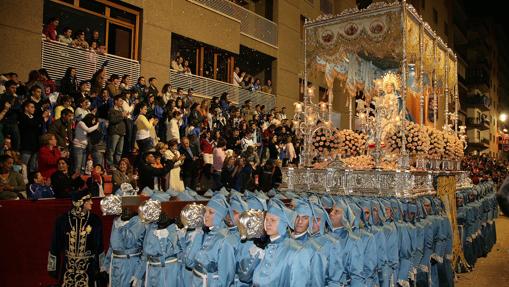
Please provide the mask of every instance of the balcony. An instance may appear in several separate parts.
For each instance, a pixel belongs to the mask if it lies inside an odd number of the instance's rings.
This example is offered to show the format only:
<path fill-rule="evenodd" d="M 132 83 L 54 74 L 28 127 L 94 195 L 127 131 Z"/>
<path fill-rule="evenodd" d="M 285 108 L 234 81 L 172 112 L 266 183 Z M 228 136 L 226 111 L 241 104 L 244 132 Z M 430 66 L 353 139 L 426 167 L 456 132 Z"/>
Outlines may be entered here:
<path fill-rule="evenodd" d="M 103 64 L 107 63 L 106 69 L 108 74 L 117 74 L 121 76 L 125 74 L 130 75 L 132 79 L 137 79 L 140 75 L 140 65 L 138 61 L 109 54 L 101 55 L 85 50 L 68 46 L 62 43 L 52 41 L 42 40 L 42 62 L 41 66 L 47 70 L 51 78 L 59 81 L 65 74 L 67 67 L 74 67 L 77 71 L 77 77 L 79 81 L 91 79 L 93 75 Z"/>
<path fill-rule="evenodd" d="M 475 117 L 468 117 L 467 120 L 467 127 L 469 128 L 473 128 L 481 130 L 487 130 L 490 128 L 490 124 L 489 120 Z"/>
<path fill-rule="evenodd" d="M 490 98 L 485 95 L 481 94 L 478 90 L 477 93 L 473 95 L 469 95 L 464 97 L 461 99 L 461 104 L 462 108 L 477 108 L 484 112 L 489 111 L 491 106 L 491 102 Z"/>
<path fill-rule="evenodd" d="M 185 90 L 193 88 L 195 94 L 205 98 L 220 97 L 222 93 L 227 92 L 229 95 L 229 100 L 236 104 L 242 104 L 247 100 L 251 100 L 254 106 L 255 104 L 265 105 L 267 111 L 271 109 L 275 106 L 275 97 L 274 95 L 256 91 L 251 91 L 235 86 L 231 84 L 195 75 L 179 73 L 170 69 L 170 82 L 174 88 L 182 88 Z"/>
<path fill-rule="evenodd" d="M 242 34 L 273 46 L 277 48 L 277 24 L 257 14 L 230 1 L 224 0 L 187 0 L 193 2 L 211 9 L 240 21 L 240 30 Z"/>
<path fill-rule="evenodd" d="M 467 148 L 469 150 L 477 150 L 481 151 L 489 148 L 489 139 L 483 138 L 481 139 L 477 138 L 475 139 L 468 139 L 468 143 Z"/>
<path fill-rule="evenodd" d="M 467 81 L 469 85 L 477 86 L 483 90 L 484 91 L 488 91 L 490 88 L 490 79 L 489 72 L 487 69 L 486 65 L 482 64 L 483 65 L 480 64 L 468 70 L 467 77 Z"/>

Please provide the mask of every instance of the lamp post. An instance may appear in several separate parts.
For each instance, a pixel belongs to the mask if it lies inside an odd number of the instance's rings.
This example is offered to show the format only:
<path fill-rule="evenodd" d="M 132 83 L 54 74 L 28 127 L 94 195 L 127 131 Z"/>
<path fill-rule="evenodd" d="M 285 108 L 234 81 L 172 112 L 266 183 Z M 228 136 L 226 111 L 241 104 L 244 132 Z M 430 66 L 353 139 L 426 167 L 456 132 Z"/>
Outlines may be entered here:
<path fill-rule="evenodd" d="M 303 150 L 300 157 L 300 165 L 304 167 L 311 167 L 314 155 L 313 136 L 318 130 L 323 129 L 331 131 L 332 124 L 330 120 L 331 103 L 321 102 L 319 104 L 313 103 L 312 98 L 314 98 L 314 92 L 313 88 L 309 87 L 305 90 L 303 102 L 294 102 L 295 110 L 293 121 L 297 136 L 301 136 L 303 139 Z"/>

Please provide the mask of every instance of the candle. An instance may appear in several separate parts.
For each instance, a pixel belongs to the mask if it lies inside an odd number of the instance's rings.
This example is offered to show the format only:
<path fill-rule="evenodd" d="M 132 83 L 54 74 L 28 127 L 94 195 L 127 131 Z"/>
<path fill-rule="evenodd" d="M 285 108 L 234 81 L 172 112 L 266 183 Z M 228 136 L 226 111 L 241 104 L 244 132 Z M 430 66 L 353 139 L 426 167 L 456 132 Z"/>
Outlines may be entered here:
<path fill-rule="evenodd" d="M 295 112 L 298 113 L 302 112 L 302 104 L 298 102 L 293 104 L 295 105 Z"/>

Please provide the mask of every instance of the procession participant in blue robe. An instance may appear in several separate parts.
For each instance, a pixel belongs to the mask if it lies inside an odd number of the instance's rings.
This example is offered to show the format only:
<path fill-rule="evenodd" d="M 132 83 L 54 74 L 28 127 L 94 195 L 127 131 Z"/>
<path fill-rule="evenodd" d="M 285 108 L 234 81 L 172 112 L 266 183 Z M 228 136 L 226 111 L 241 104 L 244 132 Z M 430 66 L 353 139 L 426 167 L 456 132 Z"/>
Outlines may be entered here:
<path fill-rule="evenodd" d="M 235 274 L 235 259 L 234 248 L 227 239 L 228 233 L 224 220 L 229 210 L 229 205 L 224 195 L 218 193 L 211 198 L 207 205 L 204 217 L 204 233 L 200 248 L 197 252 L 194 258 L 193 275 L 192 286 L 215 286 L 229 286 L 233 283 Z"/>
<path fill-rule="evenodd" d="M 314 217 L 310 202 L 306 199 L 294 199 L 296 218 L 294 231 L 291 237 L 303 245 L 306 250 L 307 248 L 311 255 L 310 268 L 311 271 L 308 286 L 323 286 L 325 278 L 324 272 L 327 260 L 327 254 L 325 254 L 320 251 L 322 246 L 318 241 L 312 238 L 313 231 L 312 230 L 313 225 L 311 220 L 320 220 Z"/>
<path fill-rule="evenodd" d="M 347 200 L 349 206 L 353 212 L 354 217 L 353 220 L 352 230 L 355 235 L 359 236 L 362 242 L 361 253 L 364 254 L 363 263 L 363 269 L 362 278 L 364 278 L 364 286 L 376 286 L 379 284 L 378 280 L 377 265 L 378 261 L 377 250 L 377 245 L 374 236 L 365 229 L 366 223 L 367 221 L 364 217 L 364 213 L 354 200 L 349 200 L 345 196 L 344 200 Z"/>
<path fill-rule="evenodd" d="M 267 203 L 265 198 L 257 196 L 256 193 L 255 193 L 247 191 L 244 193 L 244 197 L 249 209 L 251 209 L 265 211 L 267 210 Z"/>
<path fill-rule="evenodd" d="M 265 219 L 264 225 L 266 233 L 269 237 L 270 241 L 265 248 L 265 254 L 262 260 L 258 265 L 253 274 L 253 286 L 270 286 L 293 287 L 306 286 L 310 280 L 310 268 L 309 264 L 311 257 L 306 248 L 288 236 L 287 227 L 293 227 L 296 217 L 293 211 L 289 209 L 278 199 L 271 199 L 268 204 L 268 210 Z"/>
<path fill-rule="evenodd" d="M 311 210 L 312 217 L 311 215 L 308 232 L 309 236 L 308 241 L 304 244 L 312 250 L 314 254 L 311 263 L 311 278 L 310 286 L 324 286 L 327 279 L 327 273 L 329 262 L 330 260 L 338 255 L 338 240 L 331 235 L 325 233 L 326 225 L 331 226 L 330 220 L 327 213 L 320 204 L 319 199 L 310 197 L 308 203 Z"/>
<path fill-rule="evenodd" d="M 240 214 L 248 209 L 247 203 L 242 199 L 242 194 L 232 191 L 230 198 L 229 211 L 226 217 L 226 221 L 228 228 L 228 239 L 230 243 L 234 248 L 235 256 L 237 253 L 237 249 L 240 242 L 240 236 L 237 225 Z"/>
<path fill-rule="evenodd" d="M 439 286 L 438 273 L 438 263 L 443 262 L 441 255 L 439 255 L 440 251 L 440 247 L 442 243 L 442 240 L 440 236 L 441 230 L 441 220 L 436 214 L 436 209 L 434 201 L 429 198 L 425 197 L 422 199 L 423 207 L 431 224 L 431 228 L 433 236 L 433 240 L 432 251 L 430 258 L 430 286 L 435 287 Z"/>
<path fill-rule="evenodd" d="M 378 263 L 377 261 L 378 278 L 381 286 L 388 286 L 390 282 L 389 277 L 387 258 L 387 254 L 388 250 L 387 245 L 386 236 L 383 229 L 383 225 L 384 219 L 382 214 L 380 205 L 378 199 L 372 198 L 364 200 L 370 205 L 366 206 L 371 209 L 370 210 L 369 219 L 369 228 L 370 232 L 374 235 L 377 246 L 377 251 Z"/>
<path fill-rule="evenodd" d="M 177 227 L 174 219 L 171 219 L 162 211 L 158 221 L 154 223 L 150 223 L 147 227 L 143 247 L 143 251 L 146 262 L 145 281 L 145 287 L 180 286 L 180 275 L 181 267 L 178 261 L 178 257 L 182 250 L 178 240 Z"/>
<path fill-rule="evenodd" d="M 242 194 L 238 192 L 232 190 L 230 194 L 230 207 L 228 215 L 226 216 L 226 220 L 228 227 L 228 232 L 227 239 L 234 248 L 234 252 L 236 260 L 235 265 L 236 267 L 234 283 L 235 286 L 244 286 L 244 284 L 239 284 L 239 277 L 237 271 L 239 264 L 239 260 L 243 259 L 239 255 L 239 249 L 242 245 L 239 231 L 238 227 L 240 214 L 248 209 L 247 203 L 242 199 Z"/>
<path fill-rule="evenodd" d="M 386 253 L 387 261 L 386 268 L 383 273 L 387 274 L 386 280 L 384 280 L 384 286 L 395 286 L 397 279 L 397 274 L 399 266 L 399 234 L 395 223 L 392 209 L 390 201 L 387 199 L 379 199 L 380 207 L 379 211 L 383 218 L 383 225 L 382 229 L 385 235 L 386 239 Z"/>
<path fill-rule="evenodd" d="M 441 219 L 441 232 L 443 241 L 441 253 L 443 258 L 443 262 L 438 264 L 438 268 L 439 286 L 454 286 L 454 270 L 452 266 L 452 258 L 453 260 L 452 251 L 452 230 L 450 222 L 445 210 L 444 204 L 439 198 L 435 197 L 433 199 L 437 208 L 437 214 L 439 214 Z"/>
<path fill-rule="evenodd" d="M 203 218 L 205 207 L 200 204 L 192 203 L 183 208 L 180 215 L 180 221 L 184 226 L 178 232 L 179 243 L 181 247 L 182 251 L 179 256 L 179 260 L 181 263 L 181 267 L 180 286 L 185 286 L 183 287 L 191 286 L 193 277 L 192 269 L 195 263 L 194 258 L 199 249 L 200 249 L 203 235 Z"/>
<path fill-rule="evenodd" d="M 145 272 L 145 267 L 142 258 L 143 245 L 145 233 L 145 225 L 141 222 L 139 217 L 128 209 L 124 208 L 122 215 L 115 218 L 110 237 L 110 246 L 104 261 L 102 263 L 101 270 L 106 271 L 109 275 L 109 282 L 110 286 L 141 286 L 142 279 Z"/>
<path fill-rule="evenodd" d="M 306 200 L 298 198 L 300 199 L 293 199 L 292 201 L 295 206 L 294 211 L 295 209 L 296 216 L 294 230 L 291 237 L 300 243 L 303 244 L 309 239 L 310 219 L 312 217 L 312 213 L 311 208 Z"/>
<path fill-rule="evenodd" d="M 329 196 L 324 196 L 321 201 L 323 207 L 330 210 L 329 214 L 330 222 L 330 233 L 327 234 L 338 240 L 331 251 L 332 257 L 329 257 L 326 281 L 326 286 L 365 286 L 365 280 L 363 277 L 363 244 L 359 237 L 353 234 L 351 227 L 353 223 L 354 216 L 350 208 L 341 200 L 335 199 Z M 352 222 L 348 222 L 349 218 Z"/>
<path fill-rule="evenodd" d="M 404 210 L 402 202 L 399 199 L 393 198 L 390 199 L 394 220 L 397 228 L 399 239 L 399 263 L 397 275 L 397 283 L 402 286 L 406 287 L 410 286 L 409 279 L 409 274 L 411 269 L 413 265 L 412 260 L 412 253 L 411 234 L 409 230 L 412 228 L 411 225 L 404 221 Z"/>
<path fill-rule="evenodd" d="M 407 201 L 404 205 L 405 207 L 404 212 L 405 220 L 409 225 L 409 229 L 411 238 L 412 252 L 412 258 L 411 256 L 412 266 L 409 275 L 410 281 L 410 285 L 415 284 L 416 280 L 417 268 L 419 265 L 422 258 L 423 252 L 424 241 L 422 227 L 417 222 L 421 220 L 417 216 L 417 206 L 415 202 L 411 201 Z"/>
<path fill-rule="evenodd" d="M 236 258 L 237 260 L 236 276 L 233 286 L 242 287 L 252 286 L 253 276 L 254 271 L 263 258 L 265 253 L 264 250 L 269 241 L 268 237 L 266 236 L 263 224 L 264 224 L 264 212 L 261 210 L 250 209 L 241 214 L 238 222 L 239 230 L 241 234 L 241 242 L 238 249 Z"/>
<path fill-rule="evenodd" d="M 422 230 L 421 235 L 423 241 L 422 252 L 422 256 L 420 261 L 417 267 L 417 273 L 416 278 L 417 286 L 431 286 L 431 276 L 430 272 L 431 266 L 431 256 L 433 252 L 433 240 L 434 242 L 433 233 L 433 229 L 431 221 L 427 216 L 426 211 L 422 203 L 424 199 L 420 198 L 416 201 L 417 208 L 417 212 L 416 216 L 417 220 L 416 225 Z"/>
<path fill-rule="evenodd" d="M 383 278 L 382 271 L 386 264 L 386 259 L 385 248 L 386 250 L 385 236 L 378 227 L 373 224 L 372 203 L 372 199 L 368 198 L 357 198 L 356 202 L 362 210 L 362 216 L 364 225 L 364 229 L 371 234 L 374 238 L 374 242 L 376 246 L 376 263 L 375 275 L 374 275 L 373 279 L 376 285 L 381 285 Z"/>
<path fill-rule="evenodd" d="M 264 249 L 268 241 L 265 235 L 259 237 L 247 238 L 245 240 L 241 240 L 236 254 L 237 264 L 234 286 L 251 286 L 254 271 L 264 256 Z M 245 197 L 248 209 L 263 212 L 267 210 L 266 200 L 257 196 L 254 192 L 245 191 L 244 197 Z M 261 226 L 263 229 L 263 221 Z M 260 233 L 264 234 L 264 230 Z"/>

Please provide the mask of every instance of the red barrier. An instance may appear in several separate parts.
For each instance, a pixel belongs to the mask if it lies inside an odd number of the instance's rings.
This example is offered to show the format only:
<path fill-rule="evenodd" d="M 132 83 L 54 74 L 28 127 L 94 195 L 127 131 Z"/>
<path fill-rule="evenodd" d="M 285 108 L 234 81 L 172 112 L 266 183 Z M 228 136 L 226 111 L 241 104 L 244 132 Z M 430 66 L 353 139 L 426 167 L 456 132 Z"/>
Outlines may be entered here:
<path fill-rule="evenodd" d="M 48 286 L 57 282 L 47 273 L 47 259 L 55 221 L 61 215 L 71 208 L 71 200 L 43 200 L 37 201 L 20 200 L 16 201 L 0 201 L 0 253 L 2 257 L 0 265 L 0 286 Z M 101 216 L 103 224 L 105 249 L 109 241 L 113 216 Z M 100 215 L 99 199 L 94 199 L 93 212 Z"/>

